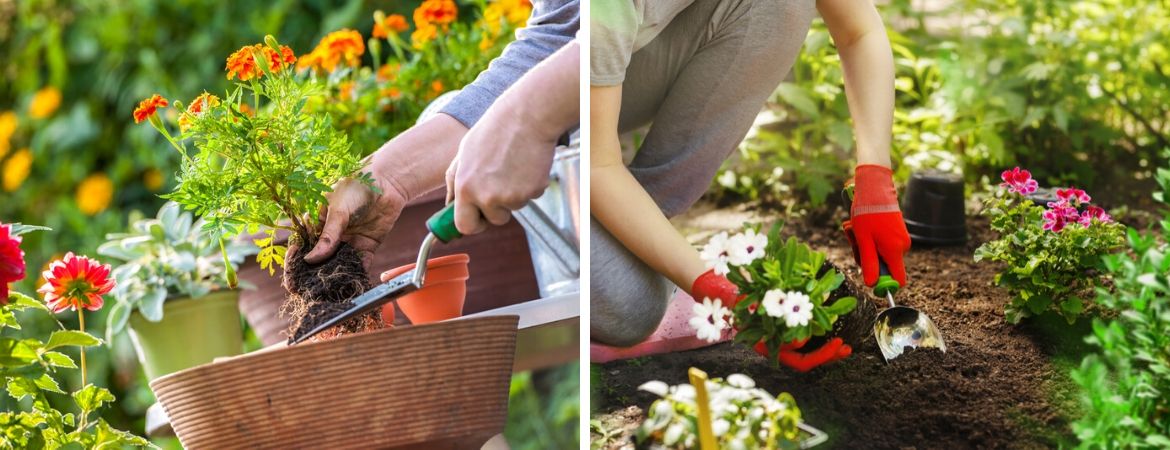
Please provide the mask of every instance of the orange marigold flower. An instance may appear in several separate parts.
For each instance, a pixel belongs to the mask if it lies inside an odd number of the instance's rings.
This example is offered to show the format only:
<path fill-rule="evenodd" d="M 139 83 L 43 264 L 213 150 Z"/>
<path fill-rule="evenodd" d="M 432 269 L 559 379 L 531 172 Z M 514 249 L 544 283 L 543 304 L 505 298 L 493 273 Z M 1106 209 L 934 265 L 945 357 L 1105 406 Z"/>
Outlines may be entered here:
<path fill-rule="evenodd" d="M 354 91 L 355 83 L 352 81 L 347 81 L 339 84 L 339 97 L 343 100 L 349 100 L 354 98 Z"/>
<path fill-rule="evenodd" d="M 391 30 L 397 33 L 405 32 L 409 27 L 405 17 L 400 14 L 392 14 L 386 18 L 384 25 Z"/>
<path fill-rule="evenodd" d="M 395 62 L 393 63 L 388 63 L 383 65 L 378 69 L 376 77 L 378 81 L 385 82 L 392 81 L 397 78 L 397 74 L 401 65 Z"/>
<path fill-rule="evenodd" d="M 133 117 L 136 123 L 140 123 L 152 116 L 156 114 L 157 110 L 168 105 L 168 101 L 164 98 L 157 94 L 154 95 L 140 102 L 136 109 L 133 112 Z"/>
<path fill-rule="evenodd" d="M 255 113 L 252 107 L 248 103 L 240 102 L 238 108 L 241 113 L 250 117 L 254 117 Z"/>
<path fill-rule="evenodd" d="M 439 80 L 433 80 L 431 84 L 431 89 L 433 93 L 438 94 L 444 92 L 444 84 Z"/>
<path fill-rule="evenodd" d="M 185 113 L 180 116 L 179 120 L 179 124 L 181 131 L 185 131 L 190 126 L 190 122 L 194 117 L 199 115 L 208 109 L 218 106 L 221 100 L 216 96 L 205 92 L 198 96 L 189 104 Z"/>
<path fill-rule="evenodd" d="M 279 52 L 264 44 L 256 44 L 243 47 L 228 57 L 225 69 L 228 71 L 227 78 L 237 77 L 240 81 L 247 81 L 254 78 L 259 78 L 263 76 L 263 71 L 257 63 L 255 55 L 259 54 L 267 58 L 270 70 L 274 72 L 282 70 L 296 61 L 296 57 L 290 48 L 282 45 Z"/>
<path fill-rule="evenodd" d="M 71 252 L 66 254 L 63 260 L 54 261 L 42 275 L 47 282 L 37 291 L 44 295 L 47 306 L 55 313 L 71 308 L 75 310 L 82 308 L 97 312 L 104 304 L 102 296 L 108 294 L 115 286 L 115 281 L 110 275 L 111 265 L 102 265 L 96 260 L 83 256 L 76 256 Z"/>
<path fill-rule="evenodd" d="M 382 96 L 388 98 L 392 100 L 396 100 L 402 97 L 401 92 L 397 87 L 389 87 L 384 89 L 380 92 Z"/>
<path fill-rule="evenodd" d="M 350 29 L 344 29 L 327 34 L 317 46 L 309 55 L 303 56 L 300 64 L 298 64 L 298 69 L 313 67 L 324 72 L 331 72 L 343 61 L 351 67 L 356 67 L 360 62 L 360 57 L 365 53 L 365 44 L 360 33 Z"/>
<path fill-rule="evenodd" d="M 416 27 L 435 26 L 445 26 L 455 20 L 457 16 L 457 8 L 454 0 L 426 0 L 413 12 L 413 17 Z"/>

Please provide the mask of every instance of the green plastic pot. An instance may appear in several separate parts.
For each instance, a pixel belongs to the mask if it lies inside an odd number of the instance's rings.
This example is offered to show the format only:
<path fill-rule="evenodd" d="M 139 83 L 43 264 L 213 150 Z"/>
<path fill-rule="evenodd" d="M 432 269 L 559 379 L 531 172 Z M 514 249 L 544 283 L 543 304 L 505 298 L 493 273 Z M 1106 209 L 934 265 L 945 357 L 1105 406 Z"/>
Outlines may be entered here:
<path fill-rule="evenodd" d="M 212 292 L 204 297 L 168 300 L 164 303 L 163 318 L 160 322 L 150 322 L 135 310 L 129 320 L 129 331 L 140 361 L 149 380 L 192 367 L 212 362 L 215 358 L 242 354 L 243 336 L 238 307 L 239 292 L 234 290 Z"/>

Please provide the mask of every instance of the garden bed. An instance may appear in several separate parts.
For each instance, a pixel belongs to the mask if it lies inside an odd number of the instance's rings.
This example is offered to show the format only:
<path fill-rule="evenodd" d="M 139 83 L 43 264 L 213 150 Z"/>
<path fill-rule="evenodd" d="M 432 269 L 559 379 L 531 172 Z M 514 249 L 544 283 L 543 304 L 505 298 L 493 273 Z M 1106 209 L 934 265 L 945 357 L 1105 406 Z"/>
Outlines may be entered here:
<path fill-rule="evenodd" d="M 1087 318 L 1070 327 L 1058 317 L 1042 317 L 1015 328 L 1004 321 L 1003 308 L 1009 297 L 991 285 L 995 264 L 976 264 L 971 257 L 977 245 L 990 238 L 986 218 L 976 217 L 967 220 L 972 239 L 963 247 L 915 248 L 906 258 L 910 285 L 897 296 L 898 303 L 918 308 L 934 319 L 946 339 L 948 352 L 944 354 L 932 349 L 910 351 L 887 366 L 871 337 L 855 347 L 852 358 L 802 374 L 786 369 L 777 369 L 748 348 L 730 342 L 703 349 L 593 366 L 593 418 L 600 420 L 602 429 L 615 434 L 605 448 L 629 448 L 629 437 L 656 396 L 636 390 L 643 382 L 658 379 L 672 385 L 686 381 L 688 367 L 697 366 L 716 378 L 739 372 L 748 375 L 769 392 L 789 391 L 797 400 L 807 422 L 828 432 L 832 438 L 824 448 L 1025 448 L 1048 447 L 1072 439 L 1069 423 L 1079 406 L 1068 373 L 1086 351 L 1080 338 L 1088 333 Z M 841 217 L 819 217 L 792 220 L 781 234 L 802 238 L 816 250 L 822 251 L 852 279 L 860 281 L 860 272 L 838 227 Z M 714 209 L 708 206 L 675 221 L 697 242 L 704 241 L 709 233 L 738 227 L 745 221 L 764 222 L 760 212 Z M 860 298 L 878 302 L 868 294 Z"/>

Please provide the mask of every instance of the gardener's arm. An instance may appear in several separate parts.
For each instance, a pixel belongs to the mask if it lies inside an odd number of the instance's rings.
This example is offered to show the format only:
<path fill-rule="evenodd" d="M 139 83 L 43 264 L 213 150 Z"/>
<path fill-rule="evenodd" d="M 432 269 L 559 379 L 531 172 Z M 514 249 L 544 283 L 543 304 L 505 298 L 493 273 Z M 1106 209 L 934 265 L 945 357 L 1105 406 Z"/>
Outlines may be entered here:
<path fill-rule="evenodd" d="M 590 206 L 592 214 L 600 224 L 637 257 L 689 293 L 693 283 L 706 269 L 698 253 L 671 224 L 651 197 L 636 180 L 623 163 L 618 134 L 618 119 L 621 102 L 621 85 L 609 86 L 593 86 L 590 93 L 591 111 L 590 133 L 591 141 Z"/>
<path fill-rule="evenodd" d="M 464 235 L 482 232 L 488 224 L 503 225 L 511 218 L 511 211 L 522 208 L 529 200 L 539 197 L 548 186 L 550 170 L 558 138 L 578 125 L 580 116 L 580 46 L 574 42 L 563 47 L 527 73 L 501 96 L 467 134 L 461 143 L 458 156 L 447 171 L 448 201 L 455 201 L 455 225 Z"/>
<path fill-rule="evenodd" d="M 879 278 L 879 261 L 885 261 L 894 279 L 904 286 L 907 282 L 903 256 L 910 247 L 910 239 L 900 211 L 892 177 L 890 153 L 894 98 L 894 67 L 892 51 L 880 16 L 870 0 L 818 0 L 817 6 L 839 51 L 844 72 L 846 94 L 856 137 L 858 165 L 854 173 L 855 193 L 851 218 L 855 247 L 866 285 L 873 286 Z"/>

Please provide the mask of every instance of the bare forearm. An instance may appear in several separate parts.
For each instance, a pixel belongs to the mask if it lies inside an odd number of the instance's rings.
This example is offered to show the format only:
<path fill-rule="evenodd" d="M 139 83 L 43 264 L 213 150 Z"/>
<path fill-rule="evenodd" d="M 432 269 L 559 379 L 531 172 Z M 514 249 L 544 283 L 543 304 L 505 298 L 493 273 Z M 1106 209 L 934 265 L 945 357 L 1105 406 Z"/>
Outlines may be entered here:
<path fill-rule="evenodd" d="M 894 98 L 894 66 L 892 52 L 881 17 L 870 1 L 864 0 L 819 0 L 818 5 L 840 54 L 844 74 L 846 95 L 854 126 L 859 164 L 876 164 L 889 167 Z"/>
<path fill-rule="evenodd" d="M 438 188 L 444 186 L 446 170 L 457 153 L 460 141 L 468 131 L 466 127 L 449 115 L 440 113 L 400 134 L 383 145 L 379 150 L 369 157 L 370 162 L 369 169 L 375 173 L 376 178 L 390 184 L 381 188 L 395 188 L 409 201 Z"/>

